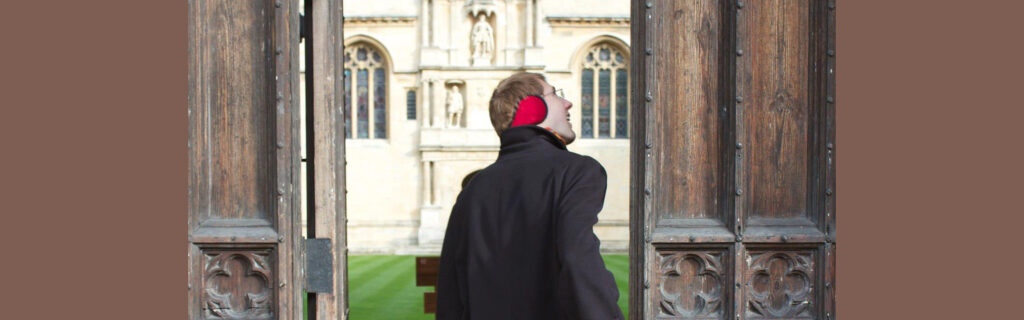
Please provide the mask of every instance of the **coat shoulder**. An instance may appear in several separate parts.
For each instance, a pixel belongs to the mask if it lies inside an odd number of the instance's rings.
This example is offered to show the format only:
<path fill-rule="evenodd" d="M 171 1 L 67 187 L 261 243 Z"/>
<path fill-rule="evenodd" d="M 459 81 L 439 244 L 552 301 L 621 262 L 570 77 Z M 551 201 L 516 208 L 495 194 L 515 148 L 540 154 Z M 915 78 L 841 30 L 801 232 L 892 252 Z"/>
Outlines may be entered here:
<path fill-rule="evenodd" d="M 562 155 L 566 160 L 562 162 L 567 166 L 565 168 L 568 173 L 573 174 L 594 174 L 599 173 L 606 176 L 606 171 L 602 164 L 592 157 L 571 152 L 565 151 Z"/>

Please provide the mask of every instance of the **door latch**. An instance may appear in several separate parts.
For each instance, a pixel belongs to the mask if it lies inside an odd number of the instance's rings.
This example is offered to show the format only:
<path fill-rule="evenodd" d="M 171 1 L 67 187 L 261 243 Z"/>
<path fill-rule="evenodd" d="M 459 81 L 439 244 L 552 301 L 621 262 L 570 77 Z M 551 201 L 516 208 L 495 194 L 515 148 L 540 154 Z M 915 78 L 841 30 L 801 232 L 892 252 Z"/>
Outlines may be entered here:
<path fill-rule="evenodd" d="M 304 245 L 306 258 L 305 269 L 305 290 L 308 292 L 323 293 L 333 293 L 334 264 L 331 246 L 331 239 L 325 238 L 317 238 L 315 239 L 304 239 Z"/>

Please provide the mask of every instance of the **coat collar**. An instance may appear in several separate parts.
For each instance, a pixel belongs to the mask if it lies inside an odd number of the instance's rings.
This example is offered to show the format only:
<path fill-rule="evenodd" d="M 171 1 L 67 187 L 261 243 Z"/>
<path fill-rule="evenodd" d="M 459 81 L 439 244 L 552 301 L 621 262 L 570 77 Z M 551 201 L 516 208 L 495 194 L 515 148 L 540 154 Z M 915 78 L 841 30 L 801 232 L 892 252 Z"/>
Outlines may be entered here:
<path fill-rule="evenodd" d="M 551 132 L 538 126 L 530 125 L 524 125 L 506 129 L 500 137 L 501 144 L 499 156 L 533 148 L 545 146 L 553 146 L 562 150 L 567 150 L 566 145 Z"/>

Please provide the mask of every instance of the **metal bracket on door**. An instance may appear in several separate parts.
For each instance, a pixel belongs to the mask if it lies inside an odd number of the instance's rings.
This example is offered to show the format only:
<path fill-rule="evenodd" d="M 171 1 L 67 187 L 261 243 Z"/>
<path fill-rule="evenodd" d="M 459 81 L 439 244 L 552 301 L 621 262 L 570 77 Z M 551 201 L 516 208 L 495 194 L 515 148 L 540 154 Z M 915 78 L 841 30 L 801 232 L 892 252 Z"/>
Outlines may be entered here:
<path fill-rule="evenodd" d="M 333 293 L 334 264 L 331 246 L 332 248 L 331 239 L 325 238 L 319 238 L 315 239 L 304 239 L 304 245 L 306 258 L 305 269 L 305 290 L 308 292 L 323 293 Z"/>

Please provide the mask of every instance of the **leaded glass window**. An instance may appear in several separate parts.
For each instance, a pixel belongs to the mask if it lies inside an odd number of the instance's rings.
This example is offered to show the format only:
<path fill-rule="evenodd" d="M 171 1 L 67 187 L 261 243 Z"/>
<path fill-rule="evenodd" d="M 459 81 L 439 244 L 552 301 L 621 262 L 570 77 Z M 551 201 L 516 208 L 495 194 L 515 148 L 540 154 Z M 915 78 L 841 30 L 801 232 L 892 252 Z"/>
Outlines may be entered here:
<path fill-rule="evenodd" d="M 369 126 L 368 117 L 369 110 L 368 109 L 369 98 L 368 81 L 368 73 L 367 69 L 358 69 L 356 82 L 357 86 L 357 138 L 368 138 L 368 130 Z"/>
<path fill-rule="evenodd" d="M 386 138 L 386 133 L 385 88 L 385 73 L 383 68 L 376 68 L 374 75 L 374 134 L 375 138 Z"/>
<path fill-rule="evenodd" d="M 598 108 L 598 136 L 601 138 L 608 138 L 611 136 L 610 131 L 610 111 L 611 107 L 610 102 L 611 98 L 610 94 L 611 88 L 610 78 L 611 74 L 611 70 L 603 69 L 599 71 L 599 86 L 598 95 L 599 99 Z"/>
<path fill-rule="evenodd" d="M 590 48 L 582 61 L 581 76 L 581 128 L 580 137 L 585 138 L 616 138 L 623 139 L 628 138 L 628 108 L 629 104 L 628 61 L 622 51 L 612 44 L 602 43 Z"/>
<path fill-rule="evenodd" d="M 593 87 L 594 77 L 592 69 L 584 69 L 582 72 L 582 94 L 581 101 L 582 105 L 581 110 L 582 115 L 581 130 L 581 136 L 589 138 L 593 136 Z"/>
<path fill-rule="evenodd" d="M 345 68 L 344 73 L 344 107 L 345 135 L 346 138 L 351 138 L 351 130 L 348 129 L 352 127 L 351 124 L 351 81 L 351 70 Z M 347 61 L 347 54 L 346 59 Z"/>
<path fill-rule="evenodd" d="M 387 67 L 381 53 L 375 48 L 363 43 L 355 43 L 345 47 L 344 59 L 345 119 L 346 138 L 369 139 L 387 139 Z"/>
<path fill-rule="evenodd" d="M 416 99 L 417 95 L 415 90 L 408 90 L 406 98 L 407 108 L 407 120 L 415 120 L 417 111 L 416 106 Z"/>
<path fill-rule="evenodd" d="M 615 137 L 628 138 L 628 76 L 626 72 L 618 72 L 616 75 L 615 85 L 616 89 L 615 98 L 616 103 L 615 108 Z"/>

